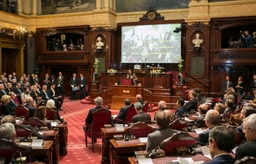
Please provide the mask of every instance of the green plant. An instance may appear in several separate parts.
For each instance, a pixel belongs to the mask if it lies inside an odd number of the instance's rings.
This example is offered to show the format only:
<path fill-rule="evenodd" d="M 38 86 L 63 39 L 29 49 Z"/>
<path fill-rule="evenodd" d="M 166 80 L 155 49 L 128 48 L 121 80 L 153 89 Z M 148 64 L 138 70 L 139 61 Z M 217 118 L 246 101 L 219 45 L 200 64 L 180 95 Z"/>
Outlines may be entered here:
<path fill-rule="evenodd" d="M 98 68 L 99 60 L 100 59 L 96 58 L 95 59 L 93 66 L 94 68 Z"/>
<path fill-rule="evenodd" d="M 179 62 L 178 67 L 178 71 L 181 72 L 182 72 L 184 59 L 180 59 Z"/>

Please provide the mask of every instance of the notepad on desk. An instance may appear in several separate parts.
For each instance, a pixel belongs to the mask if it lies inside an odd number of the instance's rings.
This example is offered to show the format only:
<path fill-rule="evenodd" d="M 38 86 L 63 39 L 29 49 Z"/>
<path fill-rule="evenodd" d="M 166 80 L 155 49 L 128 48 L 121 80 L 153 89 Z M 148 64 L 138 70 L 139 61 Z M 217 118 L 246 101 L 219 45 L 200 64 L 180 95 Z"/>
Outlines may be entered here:
<path fill-rule="evenodd" d="M 55 122 L 50 122 L 52 127 L 58 126 L 56 125 L 59 123 Z"/>
<path fill-rule="evenodd" d="M 34 147 L 41 147 L 43 144 L 43 139 L 34 139 L 32 142 L 31 146 Z"/>
<path fill-rule="evenodd" d="M 115 124 L 115 127 L 117 131 L 124 131 L 124 127 L 123 124 Z"/>
<path fill-rule="evenodd" d="M 19 145 L 26 146 L 30 146 L 31 144 L 31 142 L 20 142 Z"/>
<path fill-rule="evenodd" d="M 147 142 L 147 137 L 141 137 L 139 138 L 140 142 Z"/>
<path fill-rule="evenodd" d="M 153 163 L 151 158 L 139 158 L 137 159 L 139 164 L 153 164 Z"/>
<path fill-rule="evenodd" d="M 203 133 L 203 129 L 201 128 L 195 128 L 194 131 L 198 134 Z"/>
<path fill-rule="evenodd" d="M 182 158 L 178 157 L 177 160 L 173 160 L 173 162 L 179 162 L 181 164 L 201 164 L 205 162 L 203 161 L 193 161 L 193 159 L 191 158 Z"/>

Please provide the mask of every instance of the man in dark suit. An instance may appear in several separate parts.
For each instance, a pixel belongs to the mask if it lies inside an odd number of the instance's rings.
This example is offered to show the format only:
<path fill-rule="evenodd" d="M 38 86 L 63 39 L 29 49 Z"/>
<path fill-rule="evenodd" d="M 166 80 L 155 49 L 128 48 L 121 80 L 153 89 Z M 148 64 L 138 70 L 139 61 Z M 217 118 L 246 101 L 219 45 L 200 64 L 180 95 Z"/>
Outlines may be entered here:
<path fill-rule="evenodd" d="M 78 88 L 78 79 L 76 77 L 76 73 L 73 73 L 73 77 L 70 79 L 71 93 L 71 98 L 69 99 L 74 100 L 76 100 L 77 88 L 78 90 L 77 86 Z"/>
<path fill-rule="evenodd" d="M 62 72 L 59 72 L 59 75 L 57 79 L 56 80 L 56 92 L 57 96 L 60 96 L 61 95 L 64 100 L 64 87 L 63 87 L 65 79 L 63 75 L 62 77 Z"/>
<path fill-rule="evenodd" d="M 142 95 L 138 94 L 136 96 L 136 101 L 141 103 L 142 107 L 144 104 L 143 100 Z"/>
<path fill-rule="evenodd" d="M 150 151 L 159 146 L 161 142 L 169 137 L 171 137 L 174 133 L 174 131 L 170 128 L 169 123 L 170 125 L 170 116 L 167 112 L 159 110 L 156 114 L 155 116 L 156 122 L 159 127 L 157 130 L 152 133 L 148 134 L 147 138 L 147 142 L 146 151 Z"/>
<path fill-rule="evenodd" d="M 18 82 L 17 82 L 15 87 L 13 88 L 13 92 L 17 95 L 21 95 L 21 94 L 23 91 L 21 87 L 21 84 Z"/>
<path fill-rule="evenodd" d="M 79 81 L 80 87 L 80 99 L 84 99 L 86 95 L 85 94 L 86 82 L 86 78 L 84 78 L 83 74 L 80 74 L 80 83 Z"/>
<path fill-rule="evenodd" d="M 99 109 L 101 109 L 103 104 L 103 99 L 99 96 L 94 99 L 94 100 L 96 107 L 89 110 L 87 117 L 85 121 L 86 124 L 89 125 L 92 123 L 92 113 L 98 110 Z"/>
<path fill-rule="evenodd" d="M 244 119 L 243 128 L 243 132 L 245 135 L 247 142 L 243 144 L 240 145 L 236 150 L 236 159 L 241 159 L 246 156 L 255 157 L 256 157 L 256 114 L 252 114 L 250 115 Z"/>
<path fill-rule="evenodd" d="M 40 96 L 41 96 L 44 101 L 45 99 L 45 103 L 46 102 L 50 99 L 47 93 L 47 85 L 43 85 L 42 88 L 41 93 L 40 91 Z"/>
<path fill-rule="evenodd" d="M 137 122 L 143 122 L 147 123 L 151 122 L 151 118 L 149 114 L 144 112 L 143 110 L 143 106 L 142 106 L 141 102 L 136 102 L 135 104 L 134 102 L 134 107 L 137 114 L 136 115 L 132 117 L 132 122 L 136 123 Z"/>
<path fill-rule="evenodd" d="M 218 111 L 214 110 L 209 110 L 206 114 L 205 119 L 205 123 L 208 128 L 207 130 L 202 133 L 198 135 L 198 143 L 200 143 L 202 145 L 207 145 L 209 138 L 209 133 L 213 127 L 217 126 L 218 124 L 219 126 L 220 120 L 220 115 Z"/>
<path fill-rule="evenodd" d="M 3 83 L 0 83 L 0 98 L 2 98 L 2 96 L 7 94 L 4 88 L 4 87 Z"/>
<path fill-rule="evenodd" d="M 16 107 L 18 107 L 18 105 L 14 100 L 16 96 L 14 92 L 9 92 L 9 94 L 11 98 L 9 104 L 10 108 L 11 107 L 14 113 Z"/>
<path fill-rule="evenodd" d="M 195 109 L 197 105 L 196 96 L 196 92 L 192 90 L 188 92 L 188 95 L 189 101 L 185 104 L 183 108 L 184 108 L 185 112 L 189 112 L 194 109 Z"/>
<path fill-rule="evenodd" d="M 227 89 L 233 87 L 233 83 L 234 82 L 230 81 L 230 77 L 228 76 L 226 76 L 226 80 L 224 81 L 223 81 L 222 85 L 222 89 L 224 94 L 227 93 Z"/>
<path fill-rule="evenodd" d="M 57 110 L 61 110 L 61 105 L 62 107 L 63 101 L 62 96 L 57 96 L 55 90 L 55 83 L 52 83 L 50 87 L 51 88 L 47 90 L 47 94 L 49 98 L 54 100 L 55 102 L 55 104 L 57 108 Z"/>
<path fill-rule="evenodd" d="M 124 122 L 125 121 L 126 111 L 127 109 L 130 105 L 131 104 L 130 99 L 126 98 L 124 102 L 125 102 L 125 106 L 120 109 L 118 116 L 115 117 L 115 119 L 120 119 Z"/>
<path fill-rule="evenodd" d="M 234 133 L 233 129 L 221 126 L 216 126 L 210 131 L 209 138 L 209 142 L 208 140 L 210 152 L 212 159 L 211 161 L 204 163 L 207 164 L 233 164 L 235 160 L 234 159 L 229 153 L 231 152 L 231 150 L 235 147 L 236 139 L 235 133 Z"/>
<path fill-rule="evenodd" d="M 35 106 L 34 101 L 32 97 L 28 97 L 25 99 L 26 103 L 25 107 L 29 109 L 29 111 L 30 117 L 34 117 L 34 115 L 36 108 L 33 106 Z"/>

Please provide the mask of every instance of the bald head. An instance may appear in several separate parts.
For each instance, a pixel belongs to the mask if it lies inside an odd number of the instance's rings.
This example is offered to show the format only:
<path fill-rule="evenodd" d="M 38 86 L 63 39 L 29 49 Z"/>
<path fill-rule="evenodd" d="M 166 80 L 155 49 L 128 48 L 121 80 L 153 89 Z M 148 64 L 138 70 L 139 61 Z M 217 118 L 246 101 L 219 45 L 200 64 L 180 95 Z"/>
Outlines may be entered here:
<path fill-rule="evenodd" d="M 202 104 L 198 107 L 198 111 L 201 113 L 199 114 L 206 114 L 208 110 L 208 105 L 206 104 Z"/>
<path fill-rule="evenodd" d="M 211 127 L 214 126 L 219 125 L 220 121 L 220 115 L 218 111 L 214 110 L 209 110 L 206 114 L 205 118 L 205 122 L 207 126 L 207 127 Z"/>
<path fill-rule="evenodd" d="M 166 109 L 166 102 L 162 100 L 158 103 L 158 108 L 159 110 L 163 110 Z"/>
<path fill-rule="evenodd" d="M 136 96 L 136 101 L 142 101 L 142 95 L 138 94 Z"/>

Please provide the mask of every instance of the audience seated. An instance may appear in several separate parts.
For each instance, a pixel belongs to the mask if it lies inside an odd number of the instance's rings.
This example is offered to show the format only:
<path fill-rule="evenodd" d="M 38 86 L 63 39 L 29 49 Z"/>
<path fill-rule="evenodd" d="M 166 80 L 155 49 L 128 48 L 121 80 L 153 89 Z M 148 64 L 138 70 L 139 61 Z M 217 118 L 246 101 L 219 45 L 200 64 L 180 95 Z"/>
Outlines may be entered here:
<path fill-rule="evenodd" d="M 196 108 L 197 104 L 196 98 L 196 94 L 195 91 L 192 90 L 188 92 L 188 97 L 189 101 L 184 105 L 184 109 L 186 112 L 190 112 L 192 110 Z"/>
<path fill-rule="evenodd" d="M 199 134 L 198 139 L 198 143 L 200 143 L 202 145 L 207 145 L 209 137 L 209 133 L 211 130 L 213 128 L 218 125 L 219 125 L 220 121 L 220 117 L 219 113 L 215 110 L 209 110 L 206 114 L 205 119 L 205 123 L 208 128 L 207 130 L 202 133 Z"/>
<path fill-rule="evenodd" d="M 183 106 L 184 106 L 184 100 L 181 98 L 179 98 L 176 103 L 178 108 L 175 112 L 175 117 L 182 117 L 185 113 L 186 112 Z"/>
<path fill-rule="evenodd" d="M 14 92 L 9 92 L 10 97 L 11 97 L 10 101 L 8 105 L 12 108 L 13 111 L 15 111 L 15 108 L 19 106 L 18 105 L 15 101 L 16 96 Z"/>
<path fill-rule="evenodd" d="M 166 109 L 166 102 L 162 100 L 160 101 L 159 101 L 158 106 L 158 110 L 155 114 L 155 116 L 158 111 L 162 111 Z M 154 115 L 154 119 L 155 121 L 155 117 Z"/>
<path fill-rule="evenodd" d="M 228 118 L 227 119 L 231 116 L 229 115 L 234 112 L 235 108 L 234 107 L 234 103 L 235 103 L 233 99 L 226 99 L 225 104 L 226 109 L 225 110 L 221 116 L 224 118 Z"/>
<path fill-rule="evenodd" d="M 142 95 L 138 94 L 136 96 L 136 101 L 141 103 L 142 107 L 144 104 L 143 100 Z"/>
<path fill-rule="evenodd" d="M 125 121 L 126 111 L 127 109 L 130 105 L 131 104 L 130 99 L 126 98 L 124 102 L 125 104 L 125 106 L 120 109 L 119 114 L 113 119 L 118 119 L 122 120 L 123 123 Z"/>
<path fill-rule="evenodd" d="M 64 121 L 64 119 L 60 117 L 59 113 L 55 105 L 55 101 L 51 99 L 49 100 L 48 100 L 46 104 L 46 108 L 48 108 L 54 110 L 56 113 L 56 119 L 60 121 L 62 124 Z"/>
<path fill-rule="evenodd" d="M 29 113 L 30 117 L 33 117 L 35 113 L 36 109 L 36 103 L 35 105 L 34 101 L 32 97 L 28 97 L 25 99 L 26 103 L 25 107 L 29 109 Z"/>
<path fill-rule="evenodd" d="M 8 116 L 4 116 L 1 121 L 1 124 L 7 123 L 11 123 L 15 126 L 16 125 L 16 121 L 14 117 L 11 115 L 6 115 Z M 37 130 L 30 125 L 24 125 L 22 124 L 20 125 L 28 129 L 32 130 L 32 134 L 33 136 L 37 136 L 39 140 L 40 139 L 43 139 L 43 136 L 37 132 Z"/>
<path fill-rule="evenodd" d="M 1 109 L 2 116 L 3 115 L 14 115 L 15 113 L 15 111 L 10 107 L 9 103 L 11 99 L 12 98 L 8 95 L 3 95 L 1 99 L 2 104 Z"/>
<path fill-rule="evenodd" d="M 240 159 L 246 156 L 256 157 L 256 114 L 252 114 L 245 118 L 244 120 L 243 127 L 243 131 L 245 135 L 247 142 L 239 146 L 236 150 L 236 159 Z"/>
<path fill-rule="evenodd" d="M 151 121 L 151 119 L 150 114 L 146 113 L 143 111 L 143 107 L 141 103 L 142 102 L 136 102 L 134 105 L 135 110 L 137 114 L 134 116 L 133 115 L 132 122 L 136 123 L 137 122 L 141 122 L 150 123 Z"/>
<path fill-rule="evenodd" d="M 198 114 L 199 116 L 195 122 L 194 126 L 198 127 L 202 127 L 203 126 L 205 121 L 204 121 L 206 113 L 207 113 L 208 109 L 208 105 L 204 104 L 201 104 L 198 108 Z"/>
<path fill-rule="evenodd" d="M 5 124 L 1 124 L 0 127 L 0 139 L 11 140 L 11 141 L 15 141 L 16 135 L 16 133 L 14 125 L 11 123 L 3 123 Z"/>
<path fill-rule="evenodd" d="M 92 113 L 102 108 L 103 103 L 103 99 L 99 96 L 94 99 L 94 100 L 96 107 L 89 110 L 87 117 L 85 121 L 87 125 L 90 125 L 92 121 Z"/>
<path fill-rule="evenodd" d="M 216 126 L 210 131 L 209 136 L 209 148 L 212 159 L 211 161 L 204 163 L 207 164 L 233 164 L 235 160 L 234 159 L 230 154 L 229 154 L 234 147 L 235 147 L 236 139 L 235 140 L 236 137 L 234 131 L 230 128 L 220 126 Z"/>
<path fill-rule="evenodd" d="M 155 116 L 156 122 L 159 128 L 154 132 L 149 134 L 148 134 L 147 138 L 147 142 L 146 151 L 150 151 L 159 146 L 162 141 L 173 135 L 174 131 L 170 128 L 169 123 L 170 125 L 170 115 L 169 115 L 164 111 L 158 111 Z"/>
<path fill-rule="evenodd" d="M 214 107 L 214 110 L 218 111 L 220 115 L 223 114 L 224 110 L 225 112 L 225 108 L 224 104 L 220 103 L 216 103 Z"/>

